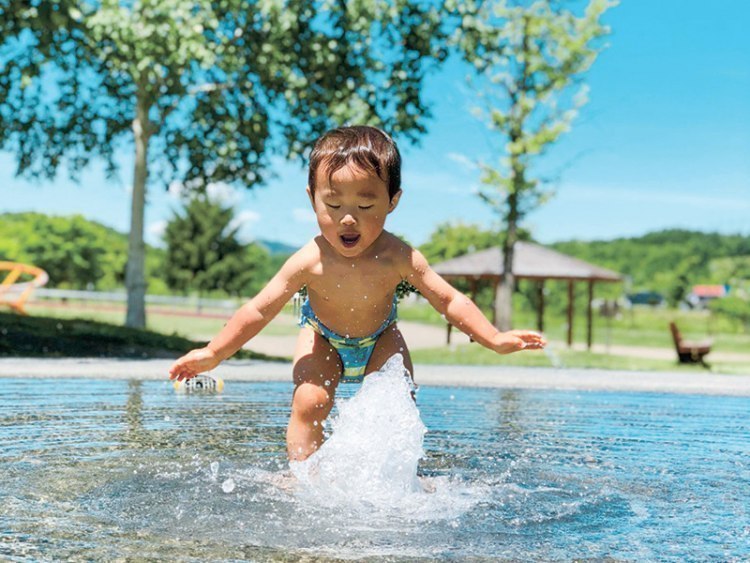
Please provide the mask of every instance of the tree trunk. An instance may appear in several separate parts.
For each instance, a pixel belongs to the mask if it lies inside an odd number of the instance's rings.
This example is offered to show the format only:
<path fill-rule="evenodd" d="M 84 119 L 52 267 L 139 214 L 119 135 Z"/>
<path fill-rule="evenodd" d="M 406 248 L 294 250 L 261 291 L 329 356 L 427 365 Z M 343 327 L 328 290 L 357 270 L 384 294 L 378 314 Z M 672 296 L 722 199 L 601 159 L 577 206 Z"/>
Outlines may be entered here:
<path fill-rule="evenodd" d="M 502 248 L 503 254 L 503 272 L 495 295 L 496 326 L 499 330 L 506 331 L 512 329 L 512 300 L 515 283 L 515 278 L 513 270 L 514 246 L 517 238 L 518 204 L 517 191 L 509 195 L 508 200 L 507 229 Z"/>
<path fill-rule="evenodd" d="M 129 237 L 128 257 L 126 273 L 127 305 L 126 326 L 138 328 L 145 328 L 146 321 L 145 308 L 145 293 L 146 287 L 145 272 L 144 220 L 146 185 L 148 172 L 147 167 L 147 160 L 148 144 L 151 131 L 151 126 L 148 116 L 148 108 L 145 102 L 139 98 L 137 104 L 136 116 L 132 124 L 135 143 L 135 160 L 131 212 L 131 223 Z"/>
<path fill-rule="evenodd" d="M 512 292 L 513 274 L 502 276 L 496 288 L 495 299 L 495 327 L 502 331 L 506 331 L 512 329 Z"/>

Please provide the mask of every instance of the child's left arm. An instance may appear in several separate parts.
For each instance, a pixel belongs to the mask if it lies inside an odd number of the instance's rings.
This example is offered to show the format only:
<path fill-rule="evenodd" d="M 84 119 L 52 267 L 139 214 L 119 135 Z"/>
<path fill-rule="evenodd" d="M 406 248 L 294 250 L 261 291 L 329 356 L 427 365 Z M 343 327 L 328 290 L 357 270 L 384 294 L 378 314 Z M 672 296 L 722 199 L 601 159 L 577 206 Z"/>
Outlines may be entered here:
<path fill-rule="evenodd" d="M 437 311 L 444 315 L 449 322 L 483 346 L 501 354 L 506 354 L 525 349 L 541 349 L 546 345 L 546 341 L 542 335 L 537 332 L 524 330 L 513 330 L 503 333 L 493 326 L 475 304 L 466 296 L 457 290 L 431 269 L 427 261 L 419 251 L 412 249 L 409 263 L 406 267 L 405 279 L 417 288 L 420 292 Z"/>

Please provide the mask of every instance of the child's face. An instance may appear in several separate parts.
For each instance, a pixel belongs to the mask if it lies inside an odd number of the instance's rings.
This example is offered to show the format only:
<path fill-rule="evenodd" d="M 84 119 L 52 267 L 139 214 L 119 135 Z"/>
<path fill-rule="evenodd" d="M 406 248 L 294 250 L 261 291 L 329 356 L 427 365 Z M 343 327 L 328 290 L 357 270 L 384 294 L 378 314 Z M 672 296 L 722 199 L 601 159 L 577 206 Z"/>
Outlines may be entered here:
<path fill-rule="evenodd" d="M 316 187 L 314 196 L 308 190 L 322 235 L 340 255 L 352 258 L 360 255 L 374 243 L 383 231 L 386 217 L 397 205 L 401 191 L 389 199 L 387 184 L 375 174 L 352 166 L 348 165 L 334 172 L 329 183 L 325 166 L 319 167 L 316 177 Z"/>

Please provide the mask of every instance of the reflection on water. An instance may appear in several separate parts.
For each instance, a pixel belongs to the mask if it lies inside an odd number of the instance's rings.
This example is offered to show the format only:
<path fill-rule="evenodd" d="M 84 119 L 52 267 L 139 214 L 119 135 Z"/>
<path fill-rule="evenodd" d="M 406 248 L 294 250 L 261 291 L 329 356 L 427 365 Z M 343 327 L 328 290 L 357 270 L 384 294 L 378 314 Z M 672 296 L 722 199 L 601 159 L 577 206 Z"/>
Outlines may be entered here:
<path fill-rule="evenodd" d="M 362 412 L 360 432 L 388 432 L 405 425 L 414 430 L 424 423 L 428 430 L 423 445 L 415 443 L 393 459 L 403 461 L 403 482 L 408 484 L 416 445 L 424 448 L 416 489 L 383 503 L 384 496 L 372 496 L 375 475 L 346 479 L 370 453 L 343 439 L 352 456 L 339 466 L 345 474 L 328 476 L 347 497 L 308 495 L 291 474 L 285 455 L 284 437 L 292 384 L 228 382 L 223 395 L 176 395 L 168 382 L 4 379 L 0 419 L 0 559 L 59 560 L 72 559 L 297 560 L 304 555 L 311 561 L 357 558 L 487 560 L 569 560 L 577 558 L 643 560 L 746 560 L 750 534 L 747 506 L 750 477 L 748 435 L 750 399 L 667 395 L 525 391 L 469 388 L 420 388 L 419 397 L 420 423 L 409 402 L 381 402 L 384 419 L 380 428 L 373 412 Z"/>

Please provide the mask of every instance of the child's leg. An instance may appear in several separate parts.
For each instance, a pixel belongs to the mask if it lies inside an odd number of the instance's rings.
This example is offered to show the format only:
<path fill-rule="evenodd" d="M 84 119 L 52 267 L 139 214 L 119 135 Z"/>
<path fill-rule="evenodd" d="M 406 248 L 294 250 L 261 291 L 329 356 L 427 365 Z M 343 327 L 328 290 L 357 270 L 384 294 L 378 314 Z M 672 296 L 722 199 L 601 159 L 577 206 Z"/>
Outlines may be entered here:
<path fill-rule="evenodd" d="M 332 408 L 336 389 L 342 372 L 341 362 L 337 352 L 324 338 L 309 328 L 303 328 L 300 333 L 295 352 L 293 368 L 294 390 L 291 414 L 287 432 L 287 451 L 290 460 L 297 461 L 304 460 L 317 450 L 323 442 L 323 423 Z"/>
<path fill-rule="evenodd" d="M 414 373 L 413 366 L 408 348 L 402 334 L 395 323 L 382 333 L 377 342 L 367 365 L 366 374 L 379 370 L 386 362 L 390 357 L 397 353 L 402 354 L 405 366 L 413 378 Z"/>

